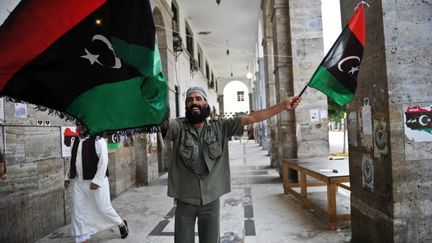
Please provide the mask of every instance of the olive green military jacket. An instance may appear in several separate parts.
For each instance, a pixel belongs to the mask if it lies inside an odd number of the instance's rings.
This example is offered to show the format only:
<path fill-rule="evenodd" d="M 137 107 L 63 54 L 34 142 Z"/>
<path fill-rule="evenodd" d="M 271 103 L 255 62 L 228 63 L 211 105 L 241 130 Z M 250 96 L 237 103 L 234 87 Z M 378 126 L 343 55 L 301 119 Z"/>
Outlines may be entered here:
<path fill-rule="evenodd" d="M 236 135 L 241 135 L 243 131 L 240 117 L 226 119 L 215 119 L 207 121 L 200 134 L 198 134 L 195 128 L 187 122 L 186 118 L 171 119 L 169 122 L 169 128 L 167 132 L 166 139 L 173 141 L 172 160 L 169 166 L 168 179 L 168 196 L 169 196 L 181 201 L 196 205 L 205 205 L 217 199 L 231 190 L 228 145 L 229 137 Z M 209 174 L 200 177 L 190 168 L 190 164 L 200 159 L 204 159 L 204 164 L 207 168 Z M 199 159 L 200 149 L 202 149 L 202 155 Z"/>

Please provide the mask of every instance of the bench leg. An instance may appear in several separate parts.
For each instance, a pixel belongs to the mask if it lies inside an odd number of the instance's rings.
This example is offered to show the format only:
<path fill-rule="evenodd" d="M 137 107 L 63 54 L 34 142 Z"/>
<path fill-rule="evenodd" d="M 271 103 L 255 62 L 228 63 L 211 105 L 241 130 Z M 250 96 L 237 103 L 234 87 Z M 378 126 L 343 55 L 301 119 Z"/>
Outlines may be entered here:
<path fill-rule="evenodd" d="M 329 228 L 332 230 L 336 230 L 336 189 L 337 185 L 335 184 L 331 183 L 327 185 L 327 195 L 328 203 L 329 223 Z"/>
<path fill-rule="evenodd" d="M 307 208 L 307 204 L 305 202 L 307 199 L 307 190 L 306 175 L 307 174 L 302 171 L 298 171 L 298 172 L 300 175 L 300 192 L 302 199 L 302 208 Z"/>
<path fill-rule="evenodd" d="M 288 176 L 288 172 L 289 166 L 285 163 L 283 163 L 282 170 L 283 170 L 282 173 L 283 181 L 284 193 L 285 195 L 288 194 L 289 184 Z"/>

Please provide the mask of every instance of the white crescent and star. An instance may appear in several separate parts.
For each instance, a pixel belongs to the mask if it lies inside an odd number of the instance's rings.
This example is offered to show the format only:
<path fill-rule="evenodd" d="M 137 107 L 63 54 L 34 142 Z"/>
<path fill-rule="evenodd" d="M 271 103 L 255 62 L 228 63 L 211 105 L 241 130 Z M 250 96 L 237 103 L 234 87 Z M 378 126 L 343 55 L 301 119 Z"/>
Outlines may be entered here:
<path fill-rule="evenodd" d="M 117 143 L 120 142 L 120 138 L 118 134 L 114 133 L 111 135 L 111 139 L 113 143 Z"/>
<path fill-rule="evenodd" d="M 338 67 L 339 71 L 344 72 L 346 71 L 342 69 L 342 67 L 343 63 L 349 60 L 353 59 L 358 60 L 359 64 L 361 60 L 358 56 L 349 56 L 344 58 L 338 62 Z M 347 72 L 353 75 L 355 72 L 359 71 L 359 66 L 354 67 L 353 65 L 350 70 Z"/>
<path fill-rule="evenodd" d="M 421 115 L 418 120 L 419 124 L 422 126 L 427 126 L 428 124 L 431 120 L 427 115 Z"/>
<path fill-rule="evenodd" d="M 103 42 L 108 48 L 108 49 L 112 51 L 115 61 L 114 65 L 112 66 L 110 66 L 110 68 L 117 69 L 121 68 L 121 61 L 116 55 L 111 43 L 110 42 L 105 36 L 96 34 L 98 35 L 94 35 L 92 39 L 93 42 L 97 40 Z M 93 65 L 95 62 L 102 66 L 104 66 L 98 59 L 99 55 L 91 53 L 85 48 L 86 55 L 81 56 L 82 58 L 87 59 L 89 60 L 91 65 Z"/>
<path fill-rule="evenodd" d="M 89 60 L 91 65 L 93 65 L 95 62 L 102 66 L 103 66 L 99 61 L 98 59 L 99 55 L 95 55 L 91 53 L 85 48 L 86 55 L 81 56 L 81 57 Z"/>

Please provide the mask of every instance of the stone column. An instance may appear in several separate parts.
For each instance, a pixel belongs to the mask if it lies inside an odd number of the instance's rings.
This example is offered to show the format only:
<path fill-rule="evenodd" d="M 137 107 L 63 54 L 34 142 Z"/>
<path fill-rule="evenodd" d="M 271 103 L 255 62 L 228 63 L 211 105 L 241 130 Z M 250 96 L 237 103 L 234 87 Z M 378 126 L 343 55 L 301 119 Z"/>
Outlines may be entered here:
<path fill-rule="evenodd" d="M 351 185 L 352 242 L 429 242 L 432 234 L 432 204 L 431 199 L 432 183 L 432 111 L 431 107 L 432 101 L 431 76 L 432 51 L 431 40 L 432 25 L 430 19 L 432 8 L 428 2 L 403 0 L 399 1 L 384 0 L 369 2 L 370 8 L 365 7 L 366 25 L 366 39 L 363 59 L 358 76 L 358 85 L 355 99 L 348 107 L 348 125 Z M 342 22 L 347 23 L 357 2 L 351 1 L 341 1 Z M 424 109 L 421 113 L 419 108 Z"/>
<path fill-rule="evenodd" d="M 224 102 L 224 95 L 218 95 L 219 111 L 220 114 L 224 114 L 224 104 L 223 106 Z"/>
<path fill-rule="evenodd" d="M 320 2 L 299 0 L 291 0 L 289 3 L 291 34 L 292 54 L 292 63 L 295 95 L 298 95 L 310 79 L 324 57 L 323 48 L 323 40 L 322 21 L 321 6 Z M 297 132 L 297 141 L 298 157 L 327 157 L 329 154 L 328 131 L 327 106 L 327 97 L 320 92 L 309 87 L 302 96 L 302 103 L 296 110 Z M 315 112 L 318 116 L 314 119 L 310 119 L 311 112 Z"/>
<path fill-rule="evenodd" d="M 276 104 L 276 88 L 275 77 L 273 72 L 274 68 L 273 51 L 273 31 L 272 27 L 271 18 L 273 11 L 273 2 L 269 0 L 263 0 L 262 4 L 263 18 L 263 30 L 264 38 L 262 43 L 264 51 L 264 67 L 266 86 L 265 84 L 266 99 L 266 103 L 268 107 Z M 277 117 L 275 116 L 268 120 L 269 136 L 269 144 L 268 149 L 271 161 L 269 165 L 273 168 L 277 167 L 278 163 L 278 142 L 276 128 Z"/>
<path fill-rule="evenodd" d="M 274 53 L 275 71 L 274 69 L 276 84 L 277 102 L 284 100 L 290 96 L 294 95 L 293 76 L 292 59 L 291 42 L 289 6 L 287 0 L 275 0 L 272 21 L 273 27 Z M 296 126 L 295 125 L 295 111 L 284 111 L 279 114 L 277 123 L 278 143 L 279 154 L 278 165 L 280 167 L 284 158 L 297 158 Z M 290 173 L 290 178 L 294 179 L 295 175 Z"/>
<path fill-rule="evenodd" d="M 262 109 L 267 107 L 266 96 L 266 92 L 265 85 L 266 87 L 265 79 L 264 66 L 264 62 L 262 57 L 261 56 L 258 60 L 258 73 L 257 77 L 258 79 L 257 90 L 260 90 L 257 94 L 257 104 L 259 104 L 258 108 L 256 109 Z M 268 150 L 268 142 L 267 121 L 264 121 L 259 123 L 259 130 L 260 144 L 263 148 L 264 150 Z"/>

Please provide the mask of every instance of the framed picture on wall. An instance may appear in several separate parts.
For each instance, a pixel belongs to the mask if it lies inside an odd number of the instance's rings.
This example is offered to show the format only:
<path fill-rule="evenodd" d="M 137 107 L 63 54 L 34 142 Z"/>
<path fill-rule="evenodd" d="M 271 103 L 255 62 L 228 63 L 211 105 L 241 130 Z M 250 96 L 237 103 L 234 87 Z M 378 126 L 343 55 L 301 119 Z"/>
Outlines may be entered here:
<path fill-rule="evenodd" d="M 75 126 L 63 126 L 65 127 L 61 127 L 61 131 L 62 153 L 62 157 L 70 157 L 71 155 L 71 150 L 73 142 L 76 137 L 78 137 L 78 134 Z"/>

